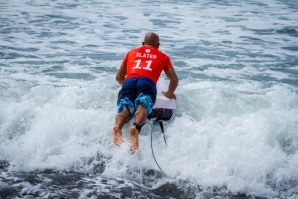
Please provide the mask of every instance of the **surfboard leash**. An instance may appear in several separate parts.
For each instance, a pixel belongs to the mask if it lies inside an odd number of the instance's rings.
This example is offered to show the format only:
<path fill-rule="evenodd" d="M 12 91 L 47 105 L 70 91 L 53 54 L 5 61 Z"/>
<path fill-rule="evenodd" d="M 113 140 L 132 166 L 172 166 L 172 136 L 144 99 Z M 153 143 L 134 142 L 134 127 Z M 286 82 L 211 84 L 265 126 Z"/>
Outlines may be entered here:
<path fill-rule="evenodd" d="M 150 121 L 145 123 L 149 123 L 151 126 L 151 149 L 153 157 L 156 163 L 156 164 L 162 172 L 164 172 L 163 171 L 159 165 L 155 157 L 153 149 L 153 124 L 157 124 L 158 123 L 161 129 L 161 131 L 163 135 L 164 141 L 167 147 L 167 144 L 164 131 L 164 120 L 167 123 L 173 120 L 175 114 L 175 110 L 174 109 L 158 108 L 157 109 L 153 109 L 151 114 L 147 117 L 149 120 Z"/>
<path fill-rule="evenodd" d="M 165 137 L 164 130 L 163 121 L 159 120 L 161 121 L 158 121 L 159 124 L 162 132 L 165 143 L 167 146 L 166 138 Z"/>
<path fill-rule="evenodd" d="M 153 121 L 154 123 L 153 119 L 154 120 L 153 118 L 151 122 L 151 119 L 150 122 L 145 122 L 148 123 L 151 125 L 151 148 L 152 154 L 156 164 L 161 171 L 162 172 L 164 173 L 160 166 L 159 165 L 155 157 L 153 147 Z M 166 145 L 167 145 L 165 137 L 164 132 L 163 122 L 162 121 L 158 121 L 159 125 L 160 125 L 161 129 L 164 139 Z"/>

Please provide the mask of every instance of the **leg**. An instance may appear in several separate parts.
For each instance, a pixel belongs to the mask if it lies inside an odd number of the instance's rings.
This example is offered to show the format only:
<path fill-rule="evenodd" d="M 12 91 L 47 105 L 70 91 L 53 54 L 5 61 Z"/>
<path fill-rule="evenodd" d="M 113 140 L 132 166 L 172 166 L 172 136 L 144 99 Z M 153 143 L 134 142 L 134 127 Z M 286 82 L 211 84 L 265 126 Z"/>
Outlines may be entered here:
<path fill-rule="evenodd" d="M 131 117 L 131 115 L 134 111 L 134 104 L 130 101 L 133 100 L 134 102 L 135 96 L 135 87 L 134 89 L 135 80 L 133 79 L 129 79 L 124 82 L 124 83 L 118 94 L 117 105 L 118 113 L 116 116 L 115 121 L 115 125 L 113 128 L 113 137 L 114 143 L 118 146 L 124 142 L 124 140 L 122 136 L 122 129 L 125 123 L 127 123 Z"/>
<path fill-rule="evenodd" d="M 139 131 L 136 127 L 137 126 L 132 126 L 130 130 L 130 139 L 132 146 L 131 144 L 130 153 L 132 154 L 136 153 L 135 152 L 139 147 L 139 141 L 138 136 L 140 132 Z M 139 125 L 143 125 L 146 121 L 147 115 L 147 109 L 145 108 L 140 104 L 139 104 L 135 113 L 134 117 L 135 123 Z"/>
<path fill-rule="evenodd" d="M 122 129 L 124 125 L 130 118 L 130 112 L 127 107 L 122 112 L 118 113 L 115 119 L 115 126 L 113 128 L 113 140 L 116 145 L 121 145 L 124 141 L 122 134 Z"/>

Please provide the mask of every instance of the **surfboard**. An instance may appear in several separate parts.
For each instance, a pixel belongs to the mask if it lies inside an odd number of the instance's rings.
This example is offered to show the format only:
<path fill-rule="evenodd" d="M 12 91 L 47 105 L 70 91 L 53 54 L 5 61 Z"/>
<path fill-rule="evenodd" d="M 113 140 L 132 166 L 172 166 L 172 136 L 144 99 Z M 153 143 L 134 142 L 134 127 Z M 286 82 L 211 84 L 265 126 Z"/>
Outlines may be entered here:
<path fill-rule="evenodd" d="M 158 123 L 162 122 L 164 124 L 171 122 L 175 117 L 176 111 L 176 103 L 175 99 L 170 99 L 162 95 L 158 95 L 152 111 L 150 115 L 148 117 L 149 120 L 153 120 L 153 123 Z"/>

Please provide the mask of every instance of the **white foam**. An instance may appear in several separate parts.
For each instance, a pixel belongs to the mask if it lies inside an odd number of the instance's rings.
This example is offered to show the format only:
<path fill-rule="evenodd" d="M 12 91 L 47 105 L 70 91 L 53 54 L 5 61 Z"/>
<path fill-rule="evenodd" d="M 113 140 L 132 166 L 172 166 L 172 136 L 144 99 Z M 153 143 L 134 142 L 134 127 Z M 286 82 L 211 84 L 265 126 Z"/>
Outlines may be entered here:
<path fill-rule="evenodd" d="M 278 197 L 278 192 L 267 184 L 273 185 L 297 179 L 297 134 L 298 99 L 296 83 L 297 79 L 296 51 L 283 48 L 298 46 L 297 37 L 285 32 L 289 29 L 297 29 L 297 10 L 279 1 L 270 1 L 261 6 L 262 1 L 230 2 L 223 4 L 216 2 L 138 2 L 134 1 L 112 2 L 90 2 L 78 3 L 71 0 L 50 2 L 12 1 L 4 2 L 0 14 L 9 33 L 0 34 L 1 47 L 4 51 L 0 61 L 0 160 L 8 160 L 10 164 L 9 171 L 16 171 L 52 168 L 62 170 L 90 171 L 94 165 L 102 161 L 107 164 L 102 176 L 109 177 L 122 177 L 142 182 L 142 175 L 131 174 L 129 170 L 141 171 L 147 169 L 158 169 L 151 154 L 150 126 L 145 126 L 140 138 L 140 148 L 135 156 L 128 155 L 129 141 L 128 133 L 131 122 L 123 128 L 123 132 L 126 143 L 120 147 L 113 146 L 111 129 L 116 112 L 116 103 L 117 93 L 120 88 L 115 79 L 115 72 L 128 50 L 141 44 L 145 34 L 150 31 L 156 31 L 160 36 L 161 44 L 160 49 L 169 54 L 180 77 L 180 81 L 177 91 L 177 118 L 170 124 L 165 126 L 165 130 L 168 146 L 164 144 L 163 139 L 157 127 L 153 138 L 155 154 L 159 164 L 168 176 L 151 185 L 156 187 L 168 180 L 188 180 L 203 187 L 227 187 L 229 191 L 253 194 L 262 197 Z M 89 74 L 92 78 L 62 78 L 65 74 Z M 168 80 L 162 79 L 158 86 L 158 93 L 167 89 Z M 294 73 L 283 71 L 284 66 L 290 68 Z M 78 4 L 70 9 L 67 4 Z M 104 159 L 97 158 L 103 154 Z"/>

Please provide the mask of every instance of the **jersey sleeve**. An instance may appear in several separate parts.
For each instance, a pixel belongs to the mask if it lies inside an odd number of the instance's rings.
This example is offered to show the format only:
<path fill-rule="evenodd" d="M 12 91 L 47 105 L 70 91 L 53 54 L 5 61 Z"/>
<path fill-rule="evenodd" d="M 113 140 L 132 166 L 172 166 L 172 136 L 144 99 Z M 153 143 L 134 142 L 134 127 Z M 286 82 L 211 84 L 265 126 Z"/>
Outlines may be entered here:
<path fill-rule="evenodd" d="M 171 68 L 174 68 L 169 57 L 167 55 L 163 55 L 165 56 L 165 65 L 163 70 L 166 71 Z"/>
<path fill-rule="evenodd" d="M 127 65 L 128 57 L 129 52 L 128 52 L 122 61 L 123 64 Z"/>

